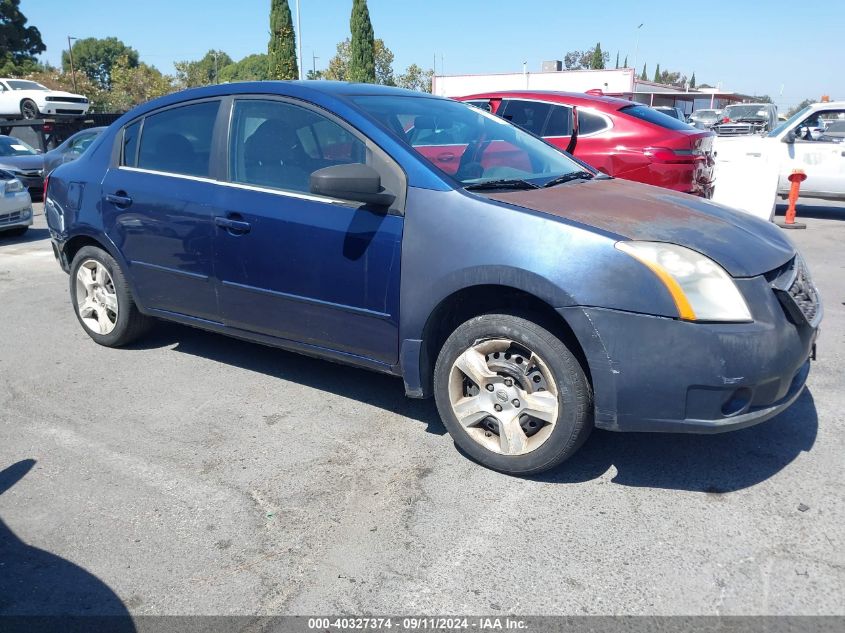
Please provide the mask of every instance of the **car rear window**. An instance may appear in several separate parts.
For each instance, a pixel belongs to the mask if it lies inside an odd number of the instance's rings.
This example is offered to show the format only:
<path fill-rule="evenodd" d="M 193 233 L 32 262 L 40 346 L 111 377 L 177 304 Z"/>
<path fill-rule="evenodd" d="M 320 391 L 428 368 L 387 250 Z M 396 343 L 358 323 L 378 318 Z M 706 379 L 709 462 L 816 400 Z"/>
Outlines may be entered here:
<path fill-rule="evenodd" d="M 675 130 L 690 130 L 690 126 L 679 120 L 643 105 L 631 105 L 620 108 L 620 112 L 666 129 Z"/>

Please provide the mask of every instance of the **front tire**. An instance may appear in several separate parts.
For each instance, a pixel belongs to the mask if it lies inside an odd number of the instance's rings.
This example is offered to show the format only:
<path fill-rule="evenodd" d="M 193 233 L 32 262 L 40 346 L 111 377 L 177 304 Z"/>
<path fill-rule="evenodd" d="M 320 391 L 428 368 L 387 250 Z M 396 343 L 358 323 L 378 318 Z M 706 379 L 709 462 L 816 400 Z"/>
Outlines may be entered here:
<path fill-rule="evenodd" d="M 486 314 L 469 320 L 460 326 L 448 337 L 437 358 L 434 375 L 434 392 L 438 410 L 445 425 L 458 447 L 485 467 L 513 475 L 533 475 L 553 468 L 569 458 L 583 443 L 592 429 L 592 394 L 588 380 L 577 359 L 562 341 L 548 330 L 527 319 L 505 314 Z"/>
<path fill-rule="evenodd" d="M 39 110 L 37 104 L 31 99 L 25 99 L 21 101 L 20 108 L 22 118 L 27 120 L 36 119 L 39 117 Z"/>
<path fill-rule="evenodd" d="M 151 327 L 153 319 L 140 313 L 133 299 L 127 282 L 117 262 L 104 250 L 90 245 L 79 250 L 73 259 L 70 271 L 70 293 L 76 315 L 85 332 L 98 344 L 108 347 L 120 347 L 135 341 Z"/>

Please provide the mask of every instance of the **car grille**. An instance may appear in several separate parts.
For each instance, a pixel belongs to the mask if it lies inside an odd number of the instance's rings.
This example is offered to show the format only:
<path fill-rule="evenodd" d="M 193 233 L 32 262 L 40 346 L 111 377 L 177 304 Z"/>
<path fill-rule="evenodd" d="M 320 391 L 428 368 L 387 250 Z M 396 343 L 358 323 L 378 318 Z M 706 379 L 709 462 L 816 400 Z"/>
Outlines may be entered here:
<path fill-rule="evenodd" d="M 75 109 L 57 108 L 55 112 L 58 114 L 81 114 L 83 110 Z"/>
<path fill-rule="evenodd" d="M 810 276 L 809 270 L 801 257 L 797 255 L 790 266 L 780 274 L 773 284 L 778 297 L 786 312 L 797 325 L 805 322 L 816 325 L 821 315 L 821 303 L 819 294 Z"/>
<path fill-rule="evenodd" d="M 714 127 L 713 129 L 718 136 L 740 136 L 752 134 L 753 130 L 752 126 L 749 124 L 724 124 Z"/>
<path fill-rule="evenodd" d="M 86 103 L 89 101 L 85 98 L 79 97 L 46 97 L 45 100 L 51 102 L 76 103 Z"/>
<path fill-rule="evenodd" d="M 0 225 L 5 225 L 19 222 L 21 219 L 21 212 L 19 211 L 0 215 Z"/>

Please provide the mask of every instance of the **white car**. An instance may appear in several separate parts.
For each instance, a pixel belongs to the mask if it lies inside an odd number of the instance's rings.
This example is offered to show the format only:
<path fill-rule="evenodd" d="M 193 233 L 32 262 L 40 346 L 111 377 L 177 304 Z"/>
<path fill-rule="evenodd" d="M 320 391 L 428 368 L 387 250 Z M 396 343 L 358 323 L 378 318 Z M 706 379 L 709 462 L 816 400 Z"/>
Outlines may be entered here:
<path fill-rule="evenodd" d="M 52 90 L 36 82 L 22 79 L 0 78 L 0 116 L 11 117 L 21 117 L 25 119 L 35 119 L 41 116 L 68 115 L 85 115 L 89 108 L 89 102 L 86 97 L 72 93 Z"/>
<path fill-rule="evenodd" d="M 21 236 L 27 231 L 33 221 L 33 210 L 30 196 L 23 184 L 8 171 L 0 169 L 0 239 L 9 236 Z"/>
<path fill-rule="evenodd" d="M 777 194 L 784 197 L 788 194 L 791 184 L 787 178 L 796 169 L 802 170 L 808 178 L 801 184 L 801 196 L 837 201 L 845 201 L 845 136 L 840 132 L 845 126 L 845 101 L 812 104 L 795 114 L 764 136 L 718 137 L 714 146 L 717 162 L 728 161 L 738 165 L 743 157 L 759 157 L 778 171 Z"/>

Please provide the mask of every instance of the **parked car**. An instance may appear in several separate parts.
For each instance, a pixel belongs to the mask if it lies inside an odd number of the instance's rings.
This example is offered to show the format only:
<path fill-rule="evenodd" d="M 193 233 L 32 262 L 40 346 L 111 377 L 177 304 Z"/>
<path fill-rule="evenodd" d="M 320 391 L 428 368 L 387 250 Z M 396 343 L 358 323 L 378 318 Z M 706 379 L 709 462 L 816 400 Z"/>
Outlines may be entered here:
<path fill-rule="evenodd" d="M 33 221 L 31 198 L 20 180 L 8 171 L 0 170 L 0 239 L 9 236 L 21 236 L 26 232 Z"/>
<path fill-rule="evenodd" d="M 703 129 L 710 130 L 721 118 L 722 111 L 717 109 L 702 109 L 693 112 L 689 118 L 689 123 L 699 129 Z"/>
<path fill-rule="evenodd" d="M 26 188 L 34 194 L 40 194 L 43 189 L 43 181 L 44 155 L 23 141 L 11 136 L 0 135 L 0 169 L 10 172 L 22 182 Z"/>
<path fill-rule="evenodd" d="M 682 122 L 686 123 L 686 117 L 684 114 L 682 109 L 678 107 L 662 106 L 654 106 L 653 109 L 666 115 L 676 119 Z"/>
<path fill-rule="evenodd" d="M 577 141 L 573 152 L 576 157 L 608 175 L 706 197 L 712 194 L 713 178 L 712 132 L 699 130 L 644 105 L 617 98 L 579 93 L 522 91 L 488 93 L 466 96 L 458 99 L 488 110 L 512 122 L 565 151 L 570 145 L 572 132 L 571 118 L 572 108 L 577 107 L 579 126 Z M 448 172 L 457 169 L 461 154 L 447 146 L 440 149 L 437 158 L 438 164 Z"/>
<path fill-rule="evenodd" d="M 48 174 L 54 169 L 61 164 L 75 160 L 81 156 L 93 142 L 107 127 L 95 127 L 82 130 L 72 135 L 57 147 L 47 152 L 43 156 L 43 170 L 45 174 Z"/>
<path fill-rule="evenodd" d="M 744 136 L 754 134 L 762 134 L 775 128 L 778 124 L 777 108 L 774 104 L 766 103 L 759 103 L 755 104 L 733 104 L 725 107 L 722 114 L 722 119 L 711 127 L 718 136 Z"/>
<path fill-rule="evenodd" d="M 321 82 L 256 82 L 209 86 L 159 98 L 124 115 L 78 160 L 58 167 L 48 179 L 45 209 L 55 254 L 69 277 L 71 303 L 83 330 L 98 344 L 116 348 L 140 337 L 156 317 L 403 377 L 409 396 L 434 396 L 440 415 L 457 445 L 482 464 L 512 474 L 536 473 L 557 465 L 576 451 L 593 426 L 618 431 L 717 432 L 751 425 L 782 412 L 801 394 L 823 309 L 802 258 L 778 227 L 701 199 L 604 176 L 502 118 L 455 101 L 385 86 Z M 447 137 L 459 157 L 457 167 L 424 144 Z M 294 450 L 300 429 L 292 429 L 282 450 Z"/>
<path fill-rule="evenodd" d="M 35 119 L 43 115 L 83 115 L 88 112 L 89 102 L 86 97 L 68 92 L 52 90 L 34 81 L 20 79 L 0 78 L 0 116 L 13 117 L 19 117 L 25 119 Z"/>
<path fill-rule="evenodd" d="M 845 127 L 845 101 L 813 104 L 796 113 L 765 136 L 753 136 L 733 138 L 718 138 L 718 149 L 720 156 L 738 155 L 758 155 L 775 164 L 779 174 L 778 194 L 787 197 L 791 184 L 787 177 L 796 169 L 803 170 L 808 178 L 801 184 L 801 195 L 805 197 L 841 201 L 845 201 L 845 151 L 842 132 Z"/>

